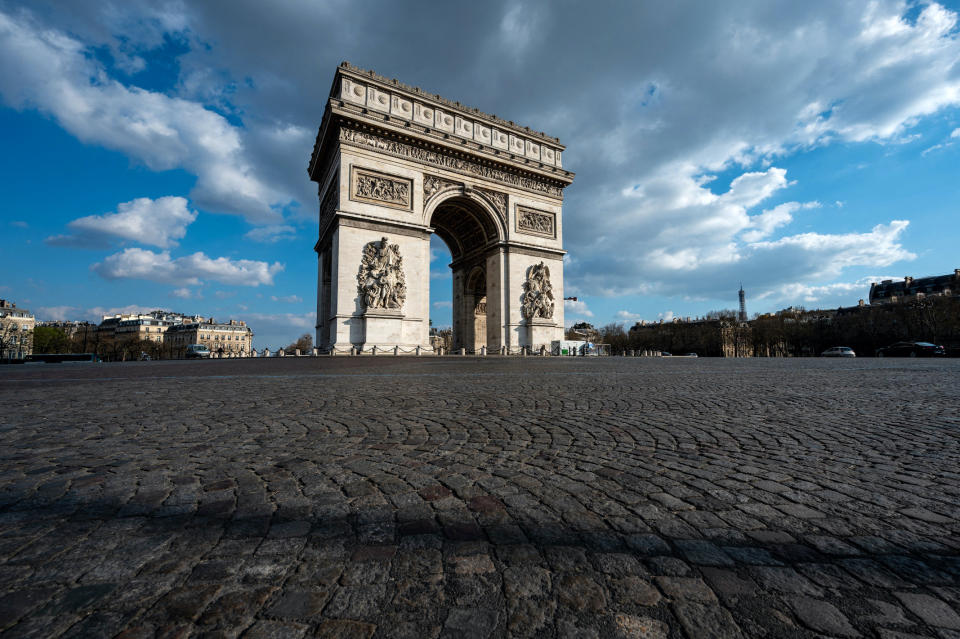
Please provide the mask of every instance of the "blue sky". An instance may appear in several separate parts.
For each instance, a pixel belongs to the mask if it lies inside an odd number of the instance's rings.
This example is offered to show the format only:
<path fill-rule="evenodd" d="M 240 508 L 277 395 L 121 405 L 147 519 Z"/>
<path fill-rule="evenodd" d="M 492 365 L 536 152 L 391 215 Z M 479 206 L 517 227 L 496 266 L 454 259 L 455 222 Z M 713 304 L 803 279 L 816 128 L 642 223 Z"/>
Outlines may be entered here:
<path fill-rule="evenodd" d="M 567 305 L 567 323 L 584 320 L 597 324 L 697 315 L 735 305 L 742 280 L 750 312 L 849 305 L 866 296 L 870 280 L 945 273 L 959 267 L 960 137 L 960 37 L 956 3 L 873 2 L 599 3 L 531 2 L 443 3 L 428 11 L 390 2 L 265 3 L 75 2 L 0 2 L 0 181 L 1 295 L 31 309 L 41 319 L 97 319 L 104 313 L 160 308 L 251 322 L 257 346 L 278 347 L 313 329 L 316 284 L 317 193 L 305 170 L 335 67 L 343 59 L 559 137 L 567 147 L 563 166 L 578 173 L 564 204 L 565 294 L 580 299 Z M 434 325 L 450 323 L 449 251 L 434 240 L 431 296 Z"/>

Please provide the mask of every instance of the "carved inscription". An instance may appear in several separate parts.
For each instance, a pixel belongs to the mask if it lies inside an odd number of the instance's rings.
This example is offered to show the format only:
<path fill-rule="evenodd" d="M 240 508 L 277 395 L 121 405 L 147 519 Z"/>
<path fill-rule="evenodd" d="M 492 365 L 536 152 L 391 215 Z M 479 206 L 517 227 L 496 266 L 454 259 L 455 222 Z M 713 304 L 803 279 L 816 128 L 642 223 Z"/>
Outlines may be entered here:
<path fill-rule="evenodd" d="M 359 294 L 366 309 L 400 309 L 404 304 L 406 293 L 405 280 L 399 248 L 398 244 L 390 244 L 386 236 L 379 241 L 370 242 L 365 245 L 357 278 Z"/>
<path fill-rule="evenodd" d="M 519 206 L 517 208 L 517 230 L 521 232 L 551 237 L 555 237 L 555 214 Z"/>
<path fill-rule="evenodd" d="M 390 176 L 365 169 L 354 167 L 351 193 L 355 200 L 366 201 L 407 210 L 412 210 L 412 180 Z"/>
<path fill-rule="evenodd" d="M 524 318 L 529 319 L 539 318 L 552 319 L 555 305 L 550 278 L 549 269 L 543 261 L 529 268 L 527 279 L 524 283 L 524 295 L 521 308 Z"/>
<path fill-rule="evenodd" d="M 391 140 L 368 133 L 345 128 L 340 128 L 340 142 L 374 149 L 398 157 L 410 159 L 421 163 L 440 167 L 467 175 L 471 175 L 536 192 L 546 194 L 562 200 L 562 189 L 556 186 L 541 181 L 519 176 L 473 162 Z"/>

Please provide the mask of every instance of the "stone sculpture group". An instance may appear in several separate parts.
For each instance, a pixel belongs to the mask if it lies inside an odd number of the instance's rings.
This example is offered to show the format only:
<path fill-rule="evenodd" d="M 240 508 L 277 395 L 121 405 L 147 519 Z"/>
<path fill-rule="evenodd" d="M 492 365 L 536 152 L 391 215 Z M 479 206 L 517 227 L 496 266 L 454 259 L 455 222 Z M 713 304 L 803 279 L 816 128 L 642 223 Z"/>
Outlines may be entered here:
<path fill-rule="evenodd" d="M 401 258 L 398 244 L 390 244 L 386 236 L 379 241 L 369 242 L 364 246 L 362 259 L 358 275 L 358 291 L 367 309 L 401 309 L 406 297 L 406 287 Z"/>
<path fill-rule="evenodd" d="M 530 267 L 527 279 L 524 283 L 524 294 L 522 304 L 522 314 L 527 319 L 542 318 L 550 320 L 553 316 L 555 304 L 550 279 L 549 269 L 543 261 Z"/>

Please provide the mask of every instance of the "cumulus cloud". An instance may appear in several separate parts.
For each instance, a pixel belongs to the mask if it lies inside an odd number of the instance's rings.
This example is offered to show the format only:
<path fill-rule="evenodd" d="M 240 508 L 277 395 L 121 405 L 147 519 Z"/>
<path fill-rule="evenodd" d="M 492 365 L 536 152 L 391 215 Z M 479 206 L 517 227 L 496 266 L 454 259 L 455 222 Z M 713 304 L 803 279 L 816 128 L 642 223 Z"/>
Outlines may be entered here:
<path fill-rule="evenodd" d="M 59 306 L 39 307 L 33 312 L 38 321 L 63 321 L 67 320 L 80 319 L 77 315 L 80 309 L 74 306 L 63 305 Z"/>
<path fill-rule="evenodd" d="M 172 296 L 182 299 L 202 299 L 203 297 L 202 293 L 199 290 L 195 292 L 190 289 L 185 287 L 174 289 L 171 293 Z"/>
<path fill-rule="evenodd" d="M 878 267 L 912 256 L 890 219 L 874 218 L 852 233 L 816 232 L 817 241 L 790 228 L 795 214 L 783 157 L 839 142 L 892 144 L 916 137 L 915 127 L 926 117 L 960 104 L 958 16 L 937 3 L 907 4 L 899 0 L 799 3 L 788 0 L 723 4 L 646 3 L 573 5 L 561 13 L 538 12 L 534 3 L 498 2 L 459 6 L 456 20 L 473 28 L 456 32 L 457 46 L 436 57 L 437 34 L 451 33 L 448 12 L 426 11 L 412 17 L 404 5 L 386 2 L 344 19 L 343 4 L 280 5 L 238 0 L 227 15 L 214 4 L 163 4 L 164 19 L 146 19 L 148 3 L 134 0 L 105 9 L 71 2 L 43 17 L 55 27 L 43 28 L 20 16 L 0 26 L 0 90 L 10 104 L 39 107 L 83 140 L 117 148 L 155 168 L 182 166 L 198 174 L 197 192 L 217 193 L 222 209 L 238 183 L 258 207 L 247 218 L 280 227 L 281 220 L 263 214 L 295 198 L 300 211 L 315 211 L 316 196 L 302 171 L 330 83 L 317 81 L 317 66 L 288 64 L 309 47 L 317 60 L 351 59 L 413 84 L 561 137 L 567 145 L 563 165 L 579 173 L 563 209 L 565 247 L 577 257 L 566 264 L 565 289 L 592 295 L 642 293 L 709 296 L 749 275 L 758 293 L 798 282 L 817 286 L 816 278 L 852 267 Z M 144 55 L 173 29 L 190 47 L 178 60 L 181 71 L 175 88 L 163 95 L 120 85 L 87 55 L 89 42 L 130 58 L 121 64 L 134 73 Z M 115 135 L 94 125 L 125 114 Z M 862 236 L 885 240 L 879 250 L 864 250 Z M 143 154 L 156 139 L 158 149 L 152 166 Z M 404 47 L 396 47 L 397 24 L 405 29 Z M 200 128 L 214 132 L 211 139 L 190 136 Z M 868 230 L 879 223 L 886 231 L 878 235 Z M 562 48 L 541 46 L 544 42 L 565 42 Z M 196 115 L 196 129 L 182 122 Z"/>
<path fill-rule="evenodd" d="M 794 212 L 803 209 L 817 208 L 821 206 L 818 201 L 804 203 L 794 202 L 787 202 L 765 211 L 760 214 L 750 217 L 750 225 L 753 229 L 744 233 L 741 237 L 745 242 L 755 242 L 769 236 L 775 230 L 792 222 Z"/>
<path fill-rule="evenodd" d="M 42 28 L 25 14 L 13 16 L 0 12 L 0 93 L 8 104 L 19 109 L 33 107 L 51 115 L 64 128 L 83 142 L 98 144 L 121 151 L 156 171 L 183 168 L 198 176 L 191 197 L 204 208 L 212 211 L 241 214 L 251 221 L 261 223 L 277 220 L 281 217 L 277 209 L 288 202 L 290 196 L 275 191 L 261 179 L 244 150 L 242 131 L 221 115 L 196 102 L 124 85 L 109 76 L 83 43 L 60 31 Z"/>
<path fill-rule="evenodd" d="M 294 341 L 301 335 L 305 333 L 314 333 L 316 322 L 316 313 L 278 313 L 272 314 L 247 312 L 240 318 L 247 322 L 255 334 L 254 341 L 256 348 L 261 349 L 266 347 L 275 350 Z"/>
<path fill-rule="evenodd" d="M 241 259 L 233 260 L 225 257 L 211 258 L 200 252 L 173 259 L 168 251 L 157 252 L 136 248 L 130 248 L 110 256 L 90 267 L 104 279 L 141 279 L 163 283 L 197 285 L 206 280 L 218 281 L 224 284 L 249 286 L 272 285 L 274 276 L 285 268 L 282 264 Z"/>
<path fill-rule="evenodd" d="M 259 227 L 252 229 L 244 235 L 245 238 L 253 241 L 265 243 L 274 243 L 283 240 L 288 240 L 296 238 L 296 230 L 293 226 L 287 225 L 266 225 L 268 226 Z"/>
<path fill-rule="evenodd" d="M 564 300 L 564 310 L 566 318 L 592 318 L 594 315 L 583 300 Z"/>
<path fill-rule="evenodd" d="M 86 216 L 72 221 L 67 226 L 75 233 L 71 235 L 58 235 L 49 237 L 45 240 L 50 245 L 89 247 L 93 248 L 109 246 L 111 240 L 118 239 L 164 248 L 175 246 L 186 235 L 186 228 L 197 218 L 197 212 L 188 209 L 186 198 L 168 196 L 156 199 L 140 198 L 119 204 L 116 213 Z"/>

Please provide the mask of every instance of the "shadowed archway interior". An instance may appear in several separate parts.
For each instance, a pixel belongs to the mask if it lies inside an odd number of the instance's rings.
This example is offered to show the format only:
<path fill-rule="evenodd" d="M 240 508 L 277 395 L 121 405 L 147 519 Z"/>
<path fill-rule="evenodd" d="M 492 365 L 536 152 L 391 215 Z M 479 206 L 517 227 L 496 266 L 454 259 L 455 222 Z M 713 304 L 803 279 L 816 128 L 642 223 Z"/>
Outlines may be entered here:
<path fill-rule="evenodd" d="M 490 214 L 479 205 L 465 197 L 455 197 L 440 204 L 430 217 L 430 225 L 450 250 L 452 274 L 452 320 L 453 338 L 452 345 L 454 349 L 464 348 L 469 352 L 477 352 L 488 343 L 487 329 L 488 319 L 486 257 L 490 247 L 495 246 L 500 238 L 497 223 Z"/>

